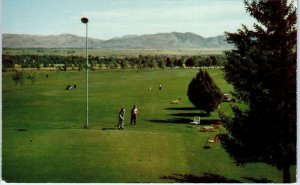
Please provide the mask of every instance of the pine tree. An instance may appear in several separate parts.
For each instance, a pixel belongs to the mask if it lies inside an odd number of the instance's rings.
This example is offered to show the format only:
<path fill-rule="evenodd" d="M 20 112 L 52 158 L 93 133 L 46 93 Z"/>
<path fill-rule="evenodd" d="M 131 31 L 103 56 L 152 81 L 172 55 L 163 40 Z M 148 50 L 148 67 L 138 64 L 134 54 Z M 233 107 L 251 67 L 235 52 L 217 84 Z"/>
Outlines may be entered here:
<path fill-rule="evenodd" d="M 207 115 L 210 115 L 210 112 L 214 111 L 218 106 L 221 102 L 222 96 L 222 94 L 220 90 L 214 82 L 207 72 L 200 69 L 198 74 L 192 80 L 189 85 L 187 94 L 191 103 L 198 109 L 205 111 L 206 111 Z"/>
<path fill-rule="evenodd" d="M 258 21 L 254 25 L 254 30 L 250 30 L 245 26 L 236 33 L 227 33 L 227 40 L 235 44 L 236 49 L 226 53 L 228 61 L 225 65 L 225 79 L 234 86 L 237 98 L 249 105 L 249 110 L 241 110 L 237 107 L 233 107 L 234 117 L 225 126 L 230 133 L 227 139 L 223 140 L 223 145 L 237 163 L 242 164 L 249 162 L 265 162 L 273 165 L 283 172 L 283 182 L 291 182 L 290 166 L 296 163 L 296 33 L 296 9 L 291 1 L 283 0 L 246 0 L 245 3 L 247 12 Z"/>

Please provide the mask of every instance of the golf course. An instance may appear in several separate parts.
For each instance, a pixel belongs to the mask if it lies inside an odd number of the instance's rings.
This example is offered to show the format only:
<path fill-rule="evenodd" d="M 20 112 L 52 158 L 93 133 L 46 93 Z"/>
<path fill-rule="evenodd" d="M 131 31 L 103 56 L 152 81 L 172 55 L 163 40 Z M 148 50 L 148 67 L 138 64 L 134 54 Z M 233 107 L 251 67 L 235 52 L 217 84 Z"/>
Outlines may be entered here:
<path fill-rule="evenodd" d="M 231 116 L 231 104 L 242 106 L 239 102 L 222 102 L 219 108 L 209 116 L 203 116 L 199 110 L 195 110 L 187 95 L 188 84 L 200 69 L 177 68 L 173 69 L 167 68 L 163 70 L 159 69 L 129 69 L 101 70 L 89 71 L 89 101 L 88 109 L 89 128 L 84 128 L 86 121 L 86 90 L 85 71 L 55 71 L 29 70 L 25 71 L 26 76 L 32 73 L 36 74 L 36 81 L 32 82 L 26 79 L 22 87 L 12 80 L 13 72 L 9 71 L 2 74 L 2 179 L 7 182 L 16 182 L 33 183 L 37 182 L 74 183 L 136 183 L 211 182 L 239 182 L 243 183 L 266 182 L 278 183 L 282 181 L 282 173 L 273 166 L 263 163 L 250 163 L 240 166 L 236 165 L 234 161 L 222 147 L 220 142 L 211 143 L 210 148 L 205 147 L 207 140 L 218 134 L 227 132 L 223 126 L 208 132 L 200 132 L 200 127 L 212 125 L 220 120 L 218 111 Z M 225 81 L 222 69 L 217 68 L 206 70 L 224 94 L 233 92 L 233 87 Z M 125 130 L 118 130 L 118 114 L 121 107 L 125 107 Z M 138 109 L 137 123 L 136 127 L 130 125 L 130 111 L 134 104 Z M 190 123 L 195 116 L 201 116 L 201 125 L 194 125 Z M 296 177 L 295 165 L 291 170 L 292 182 Z M 76 84 L 76 88 L 66 91 L 66 86 Z M 170 102 L 179 98 L 183 99 L 181 103 L 175 104 Z M 163 90 L 158 89 L 160 83 Z"/>

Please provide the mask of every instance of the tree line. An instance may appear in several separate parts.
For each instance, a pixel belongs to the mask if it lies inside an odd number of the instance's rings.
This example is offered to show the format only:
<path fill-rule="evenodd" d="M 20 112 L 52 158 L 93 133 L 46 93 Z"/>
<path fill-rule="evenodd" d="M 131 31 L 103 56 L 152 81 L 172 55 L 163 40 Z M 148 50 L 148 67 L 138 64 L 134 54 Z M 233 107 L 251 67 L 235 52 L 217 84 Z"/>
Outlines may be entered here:
<path fill-rule="evenodd" d="M 166 68 L 185 67 L 204 67 L 219 66 L 223 66 L 226 60 L 224 55 L 217 55 L 205 56 L 201 55 L 197 56 L 175 56 L 159 55 L 155 56 L 149 55 L 140 55 L 136 57 L 105 57 L 93 56 L 89 55 L 89 68 L 93 70 L 98 69 L 143 69 L 147 68 L 149 69 L 158 68 L 162 69 Z M 45 68 L 56 68 L 63 71 L 70 70 L 82 70 L 85 66 L 86 58 L 82 56 L 78 56 L 42 55 L 22 54 L 24 55 L 2 55 L 2 70 L 5 71 L 11 69 L 13 69 L 17 66 L 24 68 L 34 68 L 38 69 Z"/>

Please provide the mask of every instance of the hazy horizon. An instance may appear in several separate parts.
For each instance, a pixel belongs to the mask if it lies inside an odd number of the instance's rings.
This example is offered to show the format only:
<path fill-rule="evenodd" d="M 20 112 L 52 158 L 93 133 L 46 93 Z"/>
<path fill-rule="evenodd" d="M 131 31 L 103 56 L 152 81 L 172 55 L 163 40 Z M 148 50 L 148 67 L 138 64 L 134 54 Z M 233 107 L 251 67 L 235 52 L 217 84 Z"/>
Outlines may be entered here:
<path fill-rule="evenodd" d="M 234 32 L 241 28 L 241 24 L 251 27 L 254 21 L 246 12 L 242 1 L 238 0 L 214 0 L 210 1 L 202 0 L 163 0 L 165 1 L 153 0 L 138 1 L 130 0 L 117 0 L 113 1 L 105 0 L 26 0 L 3 0 L 2 7 L 2 33 L 40 35 L 44 36 L 49 35 L 71 34 L 81 36 L 85 36 L 85 26 L 80 22 L 81 17 L 89 17 L 88 32 L 88 37 L 104 40 L 131 35 L 140 35 L 162 33 L 178 32 L 182 33 L 189 32 L 208 38 L 223 35 L 225 31 Z"/>

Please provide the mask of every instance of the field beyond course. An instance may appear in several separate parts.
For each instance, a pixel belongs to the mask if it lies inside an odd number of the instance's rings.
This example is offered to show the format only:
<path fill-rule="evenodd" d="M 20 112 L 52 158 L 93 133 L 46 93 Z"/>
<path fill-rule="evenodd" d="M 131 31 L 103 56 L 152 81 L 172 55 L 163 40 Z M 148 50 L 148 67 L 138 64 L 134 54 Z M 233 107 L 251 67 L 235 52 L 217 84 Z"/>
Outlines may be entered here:
<path fill-rule="evenodd" d="M 274 167 L 261 163 L 253 163 L 242 166 L 236 166 L 234 162 L 221 146 L 219 142 L 213 144 L 210 149 L 203 148 L 207 139 L 221 132 L 225 132 L 224 128 L 213 132 L 199 132 L 200 127 L 216 122 L 219 118 L 217 112 L 213 112 L 211 116 L 202 118 L 200 126 L 193 126 L 189 123 L 193 117 L 199 115 L 200 111 L 194 110 L 186 95 L 188 84 L 198 71 L 197 69 L 167 69 L 163 70 L 105 70 L 89 72 L 89 128 L 84 130 L 85 118 L 85 72 L 55 72 L 37 71 L 37 81 L 33 84 L 27 79 L 22 89 L 13 82 L 11 72 L 3 73 L 2 80 L 2 179 L 7 182 L 71 182 L 83 183 L 88 182 L 101 183 L 110 182 L 114 183 L 121 182 L 127 183 L 136 182 L 158 182 L 162 183 L 173 182 L 269 182 L 278 183 L 282 181 L 282 173 Z M 209 73 L 224 93 L 230 93 L 233 89 L 224 79 L 222 69 L 208 69 Z M 118 113 L 121 107 L 126 108 L 125 121 L 125 130 L 117 130 Z M 130 110 L 133 105 L 137 105 L 139 112 L 136 127 L 130 126 Z M 230 103 L 225 102 L 220 105 L 219 111 L 231 114 Z M 77 86 L 76 90 L 64 90 L 68 84 Z M 183 98 L 182 104 L 170 104 L 177 98 Z M 293 183 L 296 177 L 295 166 L 291 170 Z M 162 91 L 158 90 L 158 85 L 162 83 Z"/>
<path fill-rule="evenodd" d="M 149 55 L 155 56 L 156 55 L 181 56 L 185 55 L 188 56 L 202 55 L 204 56 L 217 55 L 221 55 L 225 53 L 223 52 L 229 49 L 222 49 L 218 48 L 210 49 L 172 49 L 168 50 L 156 49 L 101 49 L 89 48 L 89 55 L 103 57 L 130 57 L 137 57 L 140 55 L 146 56 Z M 68 48 L 25 48 L 18 48 L 14 49 L 10 48 L 3 48 L 3 55 L 22 55 L 26 54 L 35 55 L 49 55 L 72 56 L 86 56 L 85 49 L 78 48 L 74 49 Z"/>

